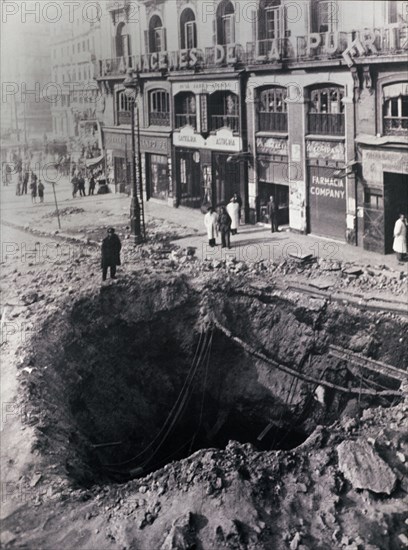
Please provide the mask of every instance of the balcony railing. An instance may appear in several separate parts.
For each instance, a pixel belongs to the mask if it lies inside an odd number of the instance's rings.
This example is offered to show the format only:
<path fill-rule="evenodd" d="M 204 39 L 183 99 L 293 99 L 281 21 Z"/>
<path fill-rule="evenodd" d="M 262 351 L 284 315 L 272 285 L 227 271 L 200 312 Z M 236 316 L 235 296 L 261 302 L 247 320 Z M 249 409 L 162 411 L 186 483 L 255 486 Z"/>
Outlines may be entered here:
<path fill-rule="evenodd" d="M 168 112 L 151 112 L 149 115 L 149 123 L 150 125 L 161 126 L 170 126 L 170 113 Z"/>
<path fill-rule="evenodd" d="M 344 114 L 342 113 L 337 114 L 317 113 L 308 113 L 308 133 L 311 134 L 336 135 L 344 135 Z"/>
<path fill-rule="evenodd" d="M 406 136 L 408 133 L 408 117 L 384 117 L 383 122 L 384 134 L 389 135 L 402 135 Z"/>
<path fill-rule="evenodd" d="M 215 131 L 221 128 L 225 127 L 230 129 L 235 133 L 239 132 L 239 115 L 211 115 L 211 131 Z"/>
<path fill-rule="evenodd" d="M 180 128 L 184 126 L 189 125 L 196 129 L 196 115 L 194 114 L 177 114 L 175 115 L 176 119 L 176 128 Z"/>
<path fill-rule="evenodd" d="M 118 114 L 118 124 L 131 124 L 131 112 L 129 111 L 119 111 Z"/>
<path fill-rule="evenodd" d="M 287 132 L 288 127 L 287 120 L 287 113 L 271 112 L 266 112 L 260 111 L 258 115 L 259 129 L 260 131 L 281 132 Z"/>

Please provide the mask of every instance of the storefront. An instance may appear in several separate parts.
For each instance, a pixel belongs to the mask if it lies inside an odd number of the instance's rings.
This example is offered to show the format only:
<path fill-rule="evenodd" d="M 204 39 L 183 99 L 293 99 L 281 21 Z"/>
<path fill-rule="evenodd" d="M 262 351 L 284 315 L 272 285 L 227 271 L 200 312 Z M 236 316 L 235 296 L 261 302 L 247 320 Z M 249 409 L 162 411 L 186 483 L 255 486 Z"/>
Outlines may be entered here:
<path fill-rule="evenodd" d="M 359 182 L 359 205 L 357 218 L 359 231 L 364 249 L 384 254 L 392 253 L 394 224 L 400 213 L 408 213 L 408 174 L 407 151 L 392 149 L 360 146 L 359 157 L 361 161 L 361 178 Z"/>
<path fill-rule="evenodd" d="M 347 202 L 346 181 L 344 176 L 345 156 L 344 141 L 331 141 L 309 140 L 306 142 L 307 164 L 308 198 L 308 216 L 309 232 L 318 235 L 344 241 L 346 240 Z"/>
<path fill-rule="evenodd" d="M 167 201 L 173 201 L 173 197 L 171 175 L 172 171 L 171 158 L 171 141 L 168 132 L 164 135 L 158 135 L 141 133 L 140 140 L 140 144 L 142 156 L 142 177 L 147 200 L 151 198 Z"/>
<path fill-rule="evenodd" d="M 123 192 L 130 193 L 130 186 L 132 174 L 131 163 L 132 147 L 130 130 L 107 129 L 103 129 L 103 136 L 105 152 L 106 166 L 107 174 L 113 181 L 109 182 L 114 184 L 116 192 Z"/>
<path fill-rule="evenodd" d="M 258 201 L 259 209 L 257 213 L 257 219 L 262 222 L 268 222 L 267 211 L 267 204 L 273 195 L 278 210 L 277 222 L 280 226 L 289 224 L 289 189 L 288 166 L 288 150 L 287 139 L 282 138 L 266 137 L 257 136 L 256 140 L 257 158 L 258 190 Z"/>
<path fill-rule="evenodd" d="M 228 203 L 235 192 L 240 195 L 245 206 L 246 198 L 245 159 L 239 155 L 244 150 L 241 136 L 240 95 L 240 81 L 235 77 L 234 79 L 216 80 L 193 80 L 188 82 L 172 81 L 172 94 L 174 99 L 176 127 L 173 132 L 173 141 L 175 165 L 175 183 L 177 198 L 177 204 L 195 208 L 204 208 L 210 204 L 215 206 Z"/>

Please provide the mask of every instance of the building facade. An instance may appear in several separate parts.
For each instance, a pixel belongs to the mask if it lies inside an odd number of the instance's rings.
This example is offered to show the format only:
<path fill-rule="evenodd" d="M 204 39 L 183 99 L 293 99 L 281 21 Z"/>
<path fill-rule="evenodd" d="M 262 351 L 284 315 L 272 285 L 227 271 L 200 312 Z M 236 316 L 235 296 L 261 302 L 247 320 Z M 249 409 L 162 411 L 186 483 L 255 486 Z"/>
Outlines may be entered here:
<path fill-rule="evenodd" d="M 237 192 L 242 198 L 246 222 L 266 221 L 266 204 L 273 195 L 278 206 L 278 223 L 295 231 L 318 235 L 385 253 L 390 252 L 393 225 L 400 209 L 408 209 L 407 161 L 408 81 L 406 69 L 408 46 L 407 15 L 404 11 L 404 2 L 390 1 L 365 2 L 325 0 L 260 0 L 248 3 L 225 0 L 207 3 L 196 0 L 144 0 L 137 5 L 123 1 L 107 3 L 112 40 L 110 54 L 100 57 L 96 65 L 97 80 L 106 100 L 103 124 L 105 151 L 118 183 L 129 182 L 131 157 L 130 106 L 124 91 L 123 81 L 129 68 L 139 73 L 142 84 L 139 102 L 143 184 L 147 198 L 163 200 L 173 205 L 197 208 L 225 203 Z"/>

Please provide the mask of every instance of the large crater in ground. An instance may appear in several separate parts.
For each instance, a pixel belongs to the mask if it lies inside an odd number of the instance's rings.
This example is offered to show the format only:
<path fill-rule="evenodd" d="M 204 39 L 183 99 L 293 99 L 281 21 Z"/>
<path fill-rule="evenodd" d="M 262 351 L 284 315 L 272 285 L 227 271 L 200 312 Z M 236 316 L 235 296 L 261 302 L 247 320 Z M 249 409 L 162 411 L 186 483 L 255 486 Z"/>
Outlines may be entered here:
<path fill-rule="evenodd" d="M 347 407 L 368 405 L 379 400 L 375 397 L 349 395 L 300 380 L 253 356 L 211 323 L 213 318 L 253 348 L 284 365 L 309 375 L 344 387 L 358 385 L 345 362 L 329 355 L 329 344 L 343 346 L 398 366 L 406 362 L 407 351 L 399 341 L 395 320 L 383 318 L 380 322 L 372 316 L 297 295 L 285 296 L 262 287 L 252 288 L 244 280 L 231 283 L 214 280 L 196 285 L 181 277 L 173 279 L 149 276 L 125 281 L 102 289 L 100 293 L 83 295 L 74 302 L 66 304 L 63 314 L 48 318 L 34 342 L 32 361 L 38 370 L 37 380 L 28 387 L 32 412 L 41 411 L 42 421 L 38 431 L 38 447 L 53 465 L 58 464 L 73 481 L 85 485 L 114 479 L 119 481 L 142 475 L 204 447 L 224 447 L 230 439 L 251 443 L 260 450 L 293 448 L 303 441 L 319 423 L 330 423 Z M 360 387 L 369 387 L 375 376 L 367 375 Z M 375 384 L 386 382 L 376 377 Z"/>

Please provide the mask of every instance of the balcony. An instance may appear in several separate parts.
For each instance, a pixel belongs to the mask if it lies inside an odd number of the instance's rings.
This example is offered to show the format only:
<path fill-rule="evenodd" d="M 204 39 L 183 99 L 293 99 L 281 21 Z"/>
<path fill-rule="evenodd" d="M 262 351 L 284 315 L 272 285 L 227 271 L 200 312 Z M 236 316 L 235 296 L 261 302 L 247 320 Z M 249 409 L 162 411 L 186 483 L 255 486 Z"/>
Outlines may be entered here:
<path fill-rule="evenodd" d="M 344 114 L 340 113 L 338 114 L 316 113 L 308 113 L 308 134 L 335 135 L 344 135 L 345 128 L 344 127 Z"/>
<path fill-rule="evenodd" d="M 288 132 L 287 113 L 271 112 L 264 112 L 260 111 L 258 117 L 258 121 L 259 131 L 274 132 Z"/>
<path fill-rule="evenodd" d="M 215 131 L 221 128 L 227 128 L 231 129 L 235 133 L 239 132 L 239 115 L 211 115 L 211 131 Z"/>
<path fill-rule="evenodd" d="M 197 126 L 196 123 L 196 115 L 194 114 L 176 114 L 175 116 L 176 128 L 180 128 L 188 125 L 193 127 L 195 130 Z"/>
<path fill-rule="evenodd" d="M 170 113 L 168 112 L 151 112 L 149 115 L 149 123 L 150 125 L 159 126 L 170 126 Z"/>
<path fill-rule="evenodd" d="M 408 117 L 384 117 L 383 122 L 383 131 L 385 135 L 401 135 L 406 136 L 408 133 Z"/>
<path fill-rule="evenodd" d="M 123 124 L 130 125 L 131 123 L 131 112 L 129 111 L 119 111 L 118 114 L 118 124 Z"/>

